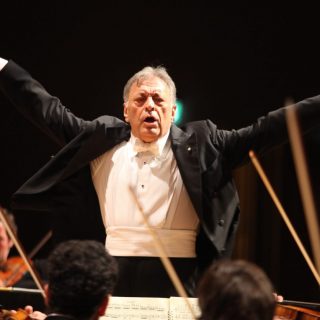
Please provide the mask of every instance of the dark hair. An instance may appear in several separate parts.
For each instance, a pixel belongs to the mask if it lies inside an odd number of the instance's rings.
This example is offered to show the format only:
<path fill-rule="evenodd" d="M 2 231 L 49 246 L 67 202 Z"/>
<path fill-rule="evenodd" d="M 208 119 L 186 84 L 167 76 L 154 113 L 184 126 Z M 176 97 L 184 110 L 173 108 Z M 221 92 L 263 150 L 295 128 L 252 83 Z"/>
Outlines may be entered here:
<path fill-rule="evenodd" d="M 103 300 L 107 295 L 112 294 L 117 278 L 117 267 L 115 259 L 107 252 L 105 247 L 101 243 L 91 240 L 70 240 L 58 245 L 50 255 L 48 261 L 49 306 L 50 312 L 62 313 L 73 316 L 79 319 L 91 317 L 100 305 Z"/>
<path fill-rule="evenodd" d="M 206 320 L 210 319 L 221 320 L 269 320 L 273 319 L 275 304 L 275 298 L 273 294 L 273 287 L 269 279 L 263 271 L 256 265 L 247 261 L 241 260 L 222 260 L 212 264 L 201 279 L 197 289 L 197 295 L 199 300 L 199 304 L 202 314 L 201 319 Z"/>

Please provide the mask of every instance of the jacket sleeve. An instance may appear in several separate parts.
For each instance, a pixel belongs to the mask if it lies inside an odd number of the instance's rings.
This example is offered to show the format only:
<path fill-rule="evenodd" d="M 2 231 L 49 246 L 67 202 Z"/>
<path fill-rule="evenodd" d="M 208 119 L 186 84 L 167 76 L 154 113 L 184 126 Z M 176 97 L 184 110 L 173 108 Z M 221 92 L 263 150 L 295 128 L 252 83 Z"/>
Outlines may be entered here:
<path fill-rule="evenodd" d="M 83 130 L 90 122 L 77 117 L 70 112 L 70 110 L 63 106 L 59 99 L 49 94 L 38 81 L 32 78 L 30 74 L 12 61 L 9 61 L 7 65 L 0 71 L 0 89 L 13 105 L 28 119 L 58 144 L 62 146 L 71 140 Z"/>
<path fill-rule="evenodd" d="M 296 111 L 302 133 L 306 133 L 313 128 L 320 125 L 320 95 L 314 97 L 308 98 L 295 104 L 275 110 L 260 118 L 256 122 L 249 126 L 236 130 L 217 130 L 215 137 L 213 142 L 222 153 L 225 161 L 231 169 L 232 169 L 249 159 L 248 154 L 251 149 L 258 153 L 261 153 L 269 149 L 274 146 L 284 143 L 288 140 L 288 134 L 286 120 L 286 108 L 296 108 Z"/>

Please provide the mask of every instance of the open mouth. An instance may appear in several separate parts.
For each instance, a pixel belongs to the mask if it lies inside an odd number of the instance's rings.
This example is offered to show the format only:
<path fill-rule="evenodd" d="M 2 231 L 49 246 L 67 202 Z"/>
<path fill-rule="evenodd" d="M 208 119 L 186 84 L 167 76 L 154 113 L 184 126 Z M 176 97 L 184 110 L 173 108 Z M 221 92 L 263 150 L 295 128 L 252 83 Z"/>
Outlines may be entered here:
<path fill-rule="evenodd" d="M 154 123 L 156 120 L 154 117 L 150 116 L 148 118 L 147 116 L 144 120 L 144 122 L 150 123 Z"/>

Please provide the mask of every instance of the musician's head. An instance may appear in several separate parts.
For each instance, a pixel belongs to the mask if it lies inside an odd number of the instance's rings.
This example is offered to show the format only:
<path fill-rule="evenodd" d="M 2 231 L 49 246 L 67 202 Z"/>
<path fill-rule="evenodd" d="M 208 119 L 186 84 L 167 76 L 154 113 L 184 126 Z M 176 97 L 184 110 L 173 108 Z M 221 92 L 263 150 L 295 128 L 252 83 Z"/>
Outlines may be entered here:
<path fill-rule="evenodd" d="M 242 260 L 221 260 L 213 264 L 205 273 L 198 285 L 197 294 L 199 301 L 199 305 L 202 312 L 202 320 L 214 319 L 217 320 L 269 320 L 273 319 L 275 304 L 275 298 L 273 294 L 273 287 L 269 279 L 262 269 L 252 263 Z"/>
<path fill-rule="evenodd" d="M 145 142 L 152 142 L 165 135 L 169 130 L 174 118 L 176 110 L 176 86 L 164 67 L 145 67 L 130 78 L 125 86 L 123 95 L 124 103 L 124 119 L 130 124 L 133 135 Z"/>
<path fill-rule="evenodd" d="M 0 265 L 4 265 L 7 260 L 11 249 L 13 245 L 13 243 L 3 223 L 0 220 Z M 11 213 L 6 210 L 2 209 L 3 211 L 6 215 L 7 219 L 11 226 L 13 232 L 17 233 L 17 229 L 14 217 Z"/>
<path fill-rule="evenodd" d="M 66 314 L 77 319 L 95 319 L 104 314 L 117 279 L 117 267 L 115 259 L 109 255 L 105 248 L 101 243 L 90 240 L 71 240 L 60 244 L 53 250 L 48 259 L 48 273 L 47 304 L 50 312 Z"/>

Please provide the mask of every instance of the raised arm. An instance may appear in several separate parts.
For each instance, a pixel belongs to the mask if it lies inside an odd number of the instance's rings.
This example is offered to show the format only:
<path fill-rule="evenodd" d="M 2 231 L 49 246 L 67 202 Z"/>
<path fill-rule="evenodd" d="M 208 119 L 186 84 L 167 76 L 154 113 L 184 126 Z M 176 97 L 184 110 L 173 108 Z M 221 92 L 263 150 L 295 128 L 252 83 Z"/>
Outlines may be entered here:
<path fill-rule="evenodd" d="M 4 59 L 0 59 L 0 90 L 22 114 L 38 127 L 46 134 L 57 143 L 62 146 L 71 140 L 90 123 L 79 118 L 72 114 L 69 109 L 62 105 L 59 99 L 49 94 L 38 81 L 32 78 L 30 74 L 12 61 L 8 61 Z"/>
<path fill-rule="evenodd" d="M 311 97 L 296 103 L 296 104 L 275 110 L 260 118 L 256 122 L 249 126 L 238 130 L 232 130 L 228 131 L 222 130 L 218 130 L 213 143 L 217 145 L 222 152 L 227 163 L 230 168 L 234 168 L 243 162 L 249 159 L 248 156 L 249 150 L 253 150 L 260 153 L 284 142 L 288 141 L 288 136 L 285 113 L 285 108 L 296 108 L 297 113 L 301 127 L 302 132 L 305 133 L 315 127 L 320 125 L 320 95 Z"/>

